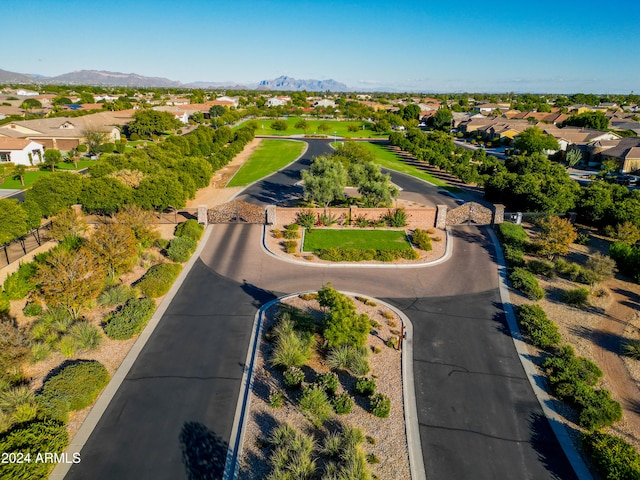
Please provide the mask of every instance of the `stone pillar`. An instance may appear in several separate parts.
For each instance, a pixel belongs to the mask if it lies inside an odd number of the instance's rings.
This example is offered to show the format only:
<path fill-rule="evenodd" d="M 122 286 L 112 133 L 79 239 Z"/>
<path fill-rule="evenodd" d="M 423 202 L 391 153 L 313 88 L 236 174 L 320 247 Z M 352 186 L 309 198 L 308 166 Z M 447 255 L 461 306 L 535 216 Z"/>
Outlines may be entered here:
<path fill-rule="evenodd" d="M 200 205 L 199 204 L 197 213 L 198 223 L 203 224 L 206 228 L 208 225 L 208 206 L 206 205 Z"/>
<path fill-rule="evenodd" d="M 445 229 L 446 227 L 446 220 L 448 207 L 445 205 L 437 205 L 436 222 L 435 227 L 439 229 Z"/>
<path fill-rule="evenodd" d="M 492 221 L 492 225 L 497 225 L 504 222 L 504 218 L 505 206 L 501 204 L 494 204 L 494 208 Z"/>
<path fill-rule="evenodd" d="M 266 221 L 267 225 L 273 225 L 277 223 L 277 210 L 275 205 L 270 205 L 266 207 Z"/>

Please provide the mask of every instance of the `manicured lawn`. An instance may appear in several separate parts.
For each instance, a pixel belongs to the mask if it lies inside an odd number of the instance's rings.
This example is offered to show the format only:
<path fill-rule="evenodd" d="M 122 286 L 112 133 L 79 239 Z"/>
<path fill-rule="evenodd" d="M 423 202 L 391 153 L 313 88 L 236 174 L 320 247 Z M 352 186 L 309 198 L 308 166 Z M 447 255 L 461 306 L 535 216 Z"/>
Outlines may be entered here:
<path fill-rule="evenodd" d="M 262 119 L 252 120 L 257 123 L 258 127 L 254 134 L 259 135 L 272 135 L 279 136 L 302 135 L 322 135 L 330 138 L 334 136 L 350 138 L 387 138 L 387 134 L 381 134 L 367 129 L 368 122 L 354 121 L 320 120 L 304 117 L 308 125 L 306 132 L 304 130 L 294 128 L 295 124 L 303 118 L 301 117 L 288 117 L 286 120 L 288 127 L 286 131 L 279 131 L 271 129 L 271 125 L 274 119 Z M 349 125 L 354 125 L 359 128 L 355 133 L 348 130 Z M 318 127 L 324 123 L 330 128 L 325 131 L 321 131 Z M 243 122 L 234 128 L 241 128 L 244 124 Z M 363 125 L 366 125 L 363 131 Z"/>
<path fill-rule="evenodd" d="M 451 186 L 446 182 L 414 166 L 404 163 L 400 157 L 395 153 L 379 145 L 371 143 L 363 142 L 376 156 L 376 161 L 381 167 L 407 174 L 427 181 L 437 186 L 442 187 L 449 191 L 453 192 L 460 191 L 459 187 Z"/>
<path fill-rule="evenodd" d="M 56 165 L 56 170 L 80 170 L 96 163 L 96 160 L 84 160 L 77 162 L 77 167 L 75 167 L 73 163 L 62 162 Z"/>
<path fill-rule="evenodd" d="M 337 248 L 346 249 L 372 249 L 385 251 L 411 249 L 411 246 L 407 239 L 404 231 L 392 230 L 361 230 L 315 229 L 310 232 L 306 232 L 304 240 L 304 246 L 303 250 L 308 252 L 323 249 Z"/>
<path fill-rule="evenodd" d="M 11 174 L 4 179 L 4 183 L 0 184 L 0 189 L 24 189 L 29 187 L 39 178 L 50 174 L 50 171 L 29 171 L 25 172 L 24 179 L 25 184 L 23 187 L 20 183 L 19 179 L 13 179 Z"/>
<path fill-rule="evenodd" d="M 305 146 L 303 142 L 286 140 L 280 140 L 264 139 L 238 171 L 231 179 L 227 185 L 229 187 L 245 186 L 270 174 L 282 168 L 295 160 L 301 153 Z"/>

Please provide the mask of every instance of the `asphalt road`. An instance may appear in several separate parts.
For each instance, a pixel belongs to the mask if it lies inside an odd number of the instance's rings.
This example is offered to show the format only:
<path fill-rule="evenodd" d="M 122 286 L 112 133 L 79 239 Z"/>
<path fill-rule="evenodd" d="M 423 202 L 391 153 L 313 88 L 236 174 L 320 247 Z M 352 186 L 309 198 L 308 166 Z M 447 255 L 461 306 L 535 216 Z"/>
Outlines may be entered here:
<path fill-rule="evenodd" d="M 336 288 L 383 298 L 402 309 L 414 325 L 414 365 L 422 450 L 429 479 L 571 479 L 575 477 L 531 390 L 508 332 L 498 294 L 498 279 L 493 249 L 482 227 L 463 226 L 453 229 L 454 255 L 449 261 L 434 267 L 405 269 L 316 268 L 285 263 L 259 249 L 260 225 L 216 225 L 206 247 L 81 453 L 83 462 L 73 466 L 67 479 L 220 478 L 235 409 L 254 314 L 262 303 L 286 293 L 317 289 L 330 280 Z M 290 200 L 301 169 L 329 143 L 313 141 L 301 162 L 252 186 L 242 197 L 254 203 L 274 203 L 280 193 Z M 441 197 L 434 188 L 407 181 L 406 186 L 437 202 Z"/>

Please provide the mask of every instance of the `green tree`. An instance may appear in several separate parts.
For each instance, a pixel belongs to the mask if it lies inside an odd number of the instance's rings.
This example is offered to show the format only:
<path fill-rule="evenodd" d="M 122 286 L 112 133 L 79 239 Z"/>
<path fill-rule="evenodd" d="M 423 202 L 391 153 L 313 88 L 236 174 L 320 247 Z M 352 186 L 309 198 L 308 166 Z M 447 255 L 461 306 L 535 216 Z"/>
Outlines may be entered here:
<path fill-rule="evenodd" d="M 175 129 L 180 128 L 183 124 L 170 113 L 152 110 L 138 110 L 134 115 L 132 121 L 127 125 L 126 130 L 129 135 L 133 134 L 137 134 L 142 137 L 148 138 L 152 135 L 159 135 L 164 132 Z"/>
<path fill-rule="evenodd" d="M 181 208 L 185 206 L 187 198 L 185 191 L 183 187 L 174 175 L 164 174 L 156 174 L 144 178 L 137 189 L 132 202 L 145 210 L 154 210 L 163 211 L 170 207 Z"/>
<path fill-rule="evenodd" d="M 611 257 L 603 255 L 598 252 L 591 256 L 590 256 L 585 264 L 585 268 L 592 272 L 591 279 L 591 285 L 593 288 L 596 284 L 613 278 L 617 270 L 615 261 Z"/>
<path fill-rule="evenodd" d="M 45 217 L 49 217 L 59 212 L 63 209 L 71 205 L 78 203 L 79 196 L 82 186 L 83 180 L 81 176 L 77 174 L 66 172 L 57 172 L 47 176 L 39 178 L 25 194 L 25 202 L 32 201 L 36 203 Z"/>
<path fill-rule="evenodd" d="M 563 122 L 563 126 L 574 126 L 602 130 L 608 129 L 609 125 L 609 118 L 602 112 L 584 112 L 584 113 L 573 115 Z"/>
<path fill-rule="evenodd" d="M 18 165 L 14 168 L 13 172 L 13 176 L 12 178 L 20 181 L 22 187 L 25 185 L 24 180 L 24 176 L 26 172 L 26 166 L 24 165 Z"/>
<path fill-rule="evenodd" d="M 418 120 L 421 110 L 419 106 L 415 104 L 409 104 L 401 108 L 399 113 L 401 117 L 405 120 Z"/>
<path fill-rule="evenodd" d="M 26 234 L 28 231 L 27 213 L 16 199 L 0 199 L 0 245 L 7 243 Z"/>
<path fill-rule="evenodd" d="M 61 211 L 55 218 L 52 224 L 51 235 L 55 240 L 62 241 L 69 237 L 75 237 L 80 238 L 84 237 L 88 229 L 88 225 L 83 216 L 77 214 L 75 210 L 69 207 Z"/>
<path fill-rule="evenodd" d="M 115 278 L 117 274 L 123 273 L 129 270 L 133 265 L 137 258 L 137 247 L 135 234 L 132 229 L 125 225 L 114 221 L 108 221 L 97 225 L 91 237 L 87 243 L 87 248 L 91 250 L 106 271 L 109 277 Z"/>
<path fill-rule="evenodd" d="M 355 304 L 353 300 L 337 291 L 329 284 L 328 284 L 318 291 L 318 298 L 320 305 L 328 310 L 324 322 L 324 330 L 323 334 L 327 341 L 330 347 L 337 347 L 344 344 L 356 346 L 364 346 L 371 326 L 370 318 L 365 314 L 357 314 Z"/>
<path fill-rule="evenodd" d="M 29 98 L 24 100 L 21 105 L 21 108 L 27 112 L 33 109 L 41 109 L 42 107 L 42 103 L 38 100 Z"/>
<path fill-rule="evenodd" d="M 294 128 L 298 129 L 302 129 L 306 134 L 307 129 L 308 131 L 309 126 L 307 121 L 303 119 L 300 119 L 294 126 Z"/>
<path fill-rule="evenodd" d="M 60 151 L 56 149 L 47 149 L 44 153 L 44 165 L 50 168 L 53 173 L 55 170 L 55 166 L 62 161 L 62 156 Z"/>
<path fill-rule="evenodd" d="M 326 209 L 333 200 L 344 198 L 344 191 L 347 181 L 347 172 L 342 163 L 322 155 L 314 159 L 310 169 L 302 172 L 302 176 L 304 183 L 304 199 L 307 201 L 312 201 L 324 206 Z"/>
<path fill-rule="evenodd" d="M 449 109 L 445 108 L 440 108 L 429 120 L 430 125 L 433 126 L 434 129 L 448 131 L 451 127 L 453 119 L 453 114 Z"/>
<path fill-rule="evenodd" d="M 540 153 L 546 150 L 559 150 L 559 145 L 556 139 L 552 136 L 545 133 L 538 127 L 530 127 L 516 137 L 514 147 L 522 152 L 535 153 Z"/>
<path fill-rule="evenodd" d="M 214 105 L 210 107 L 209 112 L 210 116 L 214 118 L 220 117 L 220 116 L 224 115 L 227 111 L 227 110 L 224 106 L 220 105 Z"/>
<path fill-rule="evenodd" d="M 567 255 L 569 247 L 577 238 L 577 232 L 575 228 L 567 218 L 562 218 L 553 215 L 539 221 L 539 231 L 536 240 L 539 254 L 547 257 L 551 259 L 558 255 Z"/>
<path fill-rule="evenodd" d="M 130 187 L 125 185 L 117 179 L 105 176 L 97 178 L 87 178 L 83 183 L 82 189 L 79 195 L 79 202 L 83 205 L 83 209 L 88 213 L 106 215 L 110 215 L 120 210 L 123 206 L 131 201 L 135 191 Z"/>
<path fill-rule="evenodd" d="M 286 131 L 288 128 L 288 124 L 285 120 L 281 120 L 277 119 L 279 120 L 274 120 L 270 125 L 273 130 L 280 131 Z"/>

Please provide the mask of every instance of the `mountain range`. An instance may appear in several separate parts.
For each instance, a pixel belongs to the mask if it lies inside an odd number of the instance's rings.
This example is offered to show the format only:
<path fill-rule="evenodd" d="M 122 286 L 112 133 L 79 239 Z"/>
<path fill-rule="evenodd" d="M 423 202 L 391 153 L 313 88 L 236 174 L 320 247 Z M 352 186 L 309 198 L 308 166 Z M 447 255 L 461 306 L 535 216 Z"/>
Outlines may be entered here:
<path fill-rule="evenodd" d="M 149 77 L 133 73 L 125 74 L 126 73 L 92 70 L 81 70 L 52 77 L 30 74 L 23 74 L 0 69 L 0 83 L 25 84 L 72 85 L 86 85 L 136 87 L 162 87 L 167 88 L 172 87 L 181 88 L 224 88 L 274 90 L 299 91 L 329 91 L 340 92 L 349 90 L 346 84 L 331 80 L 299 80 L 285 75 L 272 80 L 264 80 L 256 84 L 243 85 L 233 82 L 213 82 L 201 81 L 184 84 L 180 82 L 161 77 Z"/>

